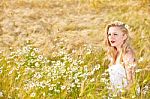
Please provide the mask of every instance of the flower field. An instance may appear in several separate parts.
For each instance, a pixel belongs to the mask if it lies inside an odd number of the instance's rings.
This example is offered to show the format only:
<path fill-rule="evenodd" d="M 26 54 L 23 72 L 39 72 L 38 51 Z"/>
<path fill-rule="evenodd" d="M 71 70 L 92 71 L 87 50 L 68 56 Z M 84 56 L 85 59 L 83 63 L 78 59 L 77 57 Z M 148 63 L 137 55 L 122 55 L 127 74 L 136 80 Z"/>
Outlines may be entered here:
<path fill-rule="evenodd" d="M 0 99 L 149 99 L 150 97 L 150 50 L 150 16 L 149 18 L 150 10 L 150 0 L 118 0 L 114 1 L 108 0 L 1 0 L 0 3 L 0 71 Z M 130 27 L 130 42 L 135 52 L 137 64 L 135 82 L 129 91 L 123 90 L 118 96 L 114 93 L 111 90 L 108 72 L 108 67 L 109 63 L 106 52 L 107 50 L 104 43 L 105 39 L 105 27 L 109 22 L 119 20 L 127 23 Z"/>

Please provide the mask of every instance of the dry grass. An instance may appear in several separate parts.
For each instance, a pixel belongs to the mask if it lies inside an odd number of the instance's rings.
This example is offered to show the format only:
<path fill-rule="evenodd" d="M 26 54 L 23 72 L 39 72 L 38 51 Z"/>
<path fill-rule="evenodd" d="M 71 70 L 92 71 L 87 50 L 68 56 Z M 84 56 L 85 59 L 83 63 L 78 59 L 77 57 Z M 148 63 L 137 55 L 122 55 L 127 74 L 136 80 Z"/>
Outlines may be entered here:
<path fill-rule="evenodd" d="M 63 43 L 62 45 L 72 50 L 73 49 L 77 50 L 76 56 L 80 55 L 84 50 L 83 45 L 89 45 L 100 48 L 105 49 L 104 41 L 105 37 L 105 28 L 108 23 L 118 20 L 126 23 L 130 26 L 131 32 L 130 30 L 131 44 L 135 51 L 138 62 L 142 58 L 144 59 L 138 63 L 139 68 L 146 68 L 144 67 L 150 68 L 150 37 L 150 0 L 116 0 L 112 2 L 111 0 L 1 0 L 0 3 L 0 51 L 5 50 L 6 54 L 12 50 L 17 49 L 26 45 L 29 44 L 40 49 L 42 54 L 45 56 L 50 57 L 51 53 L 59 49 L 61 47 L 56 47 L 58 43 Z M 89 60 L 93 62 L 95 58 L 92 56 L 88 56 Z M 147 77 L 147 72 L 145 72 L 139 77 Z M 144 78 L 141 78 L 140 81 L 144 80 Z M 88 59 L 85 60 L 88 62 Z M 88 97 L 92 97 L 92 95 Z"/>

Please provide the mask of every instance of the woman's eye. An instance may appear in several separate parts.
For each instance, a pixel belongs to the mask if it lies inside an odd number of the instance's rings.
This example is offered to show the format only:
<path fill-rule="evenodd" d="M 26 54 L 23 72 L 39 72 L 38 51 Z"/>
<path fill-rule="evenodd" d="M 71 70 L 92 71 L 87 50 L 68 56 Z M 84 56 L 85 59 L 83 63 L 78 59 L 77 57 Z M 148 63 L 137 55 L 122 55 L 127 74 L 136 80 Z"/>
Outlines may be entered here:
<path fill-rule="evenodd" d="M 108 36 L 111 36 L 111 34 L 108 34 Z"/>
<path fill-rule="evenodd" d="M 113 35 L 117 35 L 119 34 L 115 34 Z"/>

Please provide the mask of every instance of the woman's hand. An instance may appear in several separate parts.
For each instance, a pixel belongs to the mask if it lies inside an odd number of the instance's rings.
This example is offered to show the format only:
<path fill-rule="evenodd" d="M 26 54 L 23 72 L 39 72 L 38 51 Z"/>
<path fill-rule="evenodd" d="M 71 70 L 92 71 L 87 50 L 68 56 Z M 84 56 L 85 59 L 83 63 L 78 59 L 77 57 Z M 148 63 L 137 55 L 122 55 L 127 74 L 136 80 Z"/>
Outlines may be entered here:
<path fill-rule="evenodd" d="M 133 82 L 129 82 L 127 86 L 125 88 L 126 90 L 130 90 L 132 87 L 133 86 Z"/>

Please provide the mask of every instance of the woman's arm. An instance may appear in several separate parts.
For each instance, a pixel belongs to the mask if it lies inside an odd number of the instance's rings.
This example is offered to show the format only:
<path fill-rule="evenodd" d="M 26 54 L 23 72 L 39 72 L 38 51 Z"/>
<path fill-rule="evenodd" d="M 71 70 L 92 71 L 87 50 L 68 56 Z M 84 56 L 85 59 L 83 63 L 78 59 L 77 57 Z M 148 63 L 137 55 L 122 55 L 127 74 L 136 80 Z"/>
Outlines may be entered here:
<path fill-rule="evenodd" d="M 135 62 L 135 58 L 132 51 L 128 51 L 125 55 L 123 59 L 126 71 L 128 83 L 129 85 L 126 87 L 130 86 L 129 87 L 133 84 L 135 76 L 135 66 L 136 66 Z"/>

